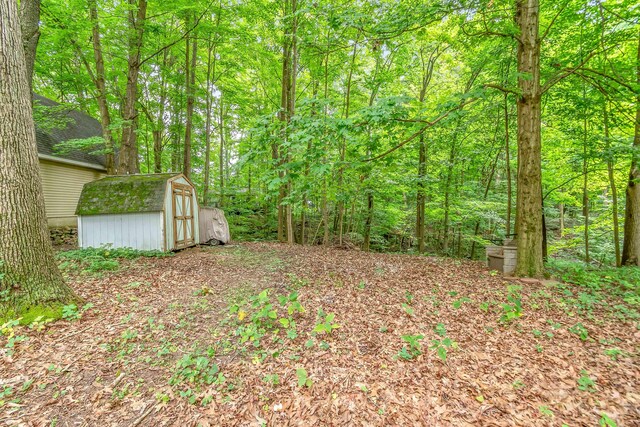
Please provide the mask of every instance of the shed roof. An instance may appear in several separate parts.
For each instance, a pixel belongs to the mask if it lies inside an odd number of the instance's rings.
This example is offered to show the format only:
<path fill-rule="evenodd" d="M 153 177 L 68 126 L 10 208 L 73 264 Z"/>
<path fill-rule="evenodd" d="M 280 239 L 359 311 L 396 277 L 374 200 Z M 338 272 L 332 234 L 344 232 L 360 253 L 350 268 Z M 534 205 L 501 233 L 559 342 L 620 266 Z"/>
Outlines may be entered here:
<path fill-rule="evenodd" d="M 76 110 L 69 109 L 63 113 L 69 121 L 63 129 L 44 129 L 36 124 L 36 140 L 39 154 L 95 165 L 104 168 L 106 164 L 105 155 L 92 154 L 79 150 L 74 150 L 64 153 L 59 153 L 55 151 L 55 147 L 58 143 L 74 139 L 83 139 L 102 136 L 102 129 L 100 122 L 86 114 Z M 58 103 L 38 94 L 33 94 L 34 101 L 45 107 L 60 107 Z"/>
<path fill-rule="evenodd" d="M 76 215 L 122 214 L 127 213 L 158 212 L 163 210 L 166 187 L 166 183 L 169 179 L 181 175 L 180 173 L 162 173 L 160 174 L 142 174 L 115 176 L 110 176 L 85 184 L 80 197 L 76 211 Z"/>

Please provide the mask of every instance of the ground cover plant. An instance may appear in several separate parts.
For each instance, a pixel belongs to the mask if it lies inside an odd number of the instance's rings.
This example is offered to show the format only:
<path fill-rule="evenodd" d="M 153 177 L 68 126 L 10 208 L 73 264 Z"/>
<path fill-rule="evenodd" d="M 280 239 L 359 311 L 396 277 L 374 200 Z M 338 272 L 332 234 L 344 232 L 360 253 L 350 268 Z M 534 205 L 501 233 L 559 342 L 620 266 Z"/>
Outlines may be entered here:
<path fill-rule="evenodd" d="M 65 308 L 66 318 L 52 323 L 43 318 L 23 326 L 14 321 L 2 325 L 0 384 L 0 423 L 10 425 L 33 423 L 40 425 L 154 425 L 335 425 L 631 425 L 638 420 L 638 303 L 628 295 L 629 287 L 575 280 L 525 283 L 503 278 L 475 262 L 410 255 L 375 254 L 346 250 L 249 242 L 229 247 L 188 249 L 170 257 L 117 258 L 121 267 L 95 274 L 82 268 L 66 269 L 69 258 L 87 258 L 79 252 L 58 255 L 74 290 L 93 304 Z"/>

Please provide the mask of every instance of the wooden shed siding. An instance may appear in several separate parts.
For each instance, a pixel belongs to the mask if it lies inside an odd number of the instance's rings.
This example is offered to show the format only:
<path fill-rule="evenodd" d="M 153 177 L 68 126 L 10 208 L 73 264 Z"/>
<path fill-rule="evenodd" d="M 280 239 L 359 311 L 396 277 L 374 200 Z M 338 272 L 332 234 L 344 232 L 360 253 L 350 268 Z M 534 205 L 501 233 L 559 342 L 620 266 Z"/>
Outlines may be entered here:
<path fill-rule="evenodd" d="M 173 228 L 173 214 L 174 216 L 172 201 L 172 196 L 173 198 L 171 183 L 174 182 L 191 186 L 191 184 L 184 177 L 180 177 L 173 180 L 169 180 L 167 183 L 165 197 L 164 210 L 166 214 L 165 217 L 165 244 L 168 250 L 174 250 L 176 246 L 175 244 Z M 197 200 L 197 195 L 194 187 L 193 189 L 192 204 L 194 220 L 194 241 L 197 245 L 199 242 L 199 206 Z"/>
<path fill-rule="evenodd" d="M 45 203 L 46 212 L 50 225 L 63 225 L 60 220 L 65 220 L 70 223 L 65 225 L 75 225 L 75 212 L 78 200 L 82 191 L 84 184 L 105 176 L 106 174 L 96 170 L 73 165 L 59 163 L 41 159 L 39 163 L 40 167 Z"/>
<path fill-rule="evenodd" d="M 148 212 L 146 213 L 112 214 L 104 215 L 85 215 L 79 217 L 78 224 L 79 246 L 83 248 L 108 246 L 116 248 L 133 248 L 143 250 L 164 250 L 163 233 L 163 212 Z"/>

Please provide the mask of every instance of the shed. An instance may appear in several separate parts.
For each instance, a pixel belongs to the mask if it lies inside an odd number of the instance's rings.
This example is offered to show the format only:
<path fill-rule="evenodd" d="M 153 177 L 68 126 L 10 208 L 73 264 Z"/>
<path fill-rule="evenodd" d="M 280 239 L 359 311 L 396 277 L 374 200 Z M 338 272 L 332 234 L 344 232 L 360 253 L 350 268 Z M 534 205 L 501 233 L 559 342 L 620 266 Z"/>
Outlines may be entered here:
<path fill-rule="evenodd" d="M 78 216 L 78 245 L 82 248 L 110 246 L 116 248 L 131 248 L 141 250 L 159 250 L 164 251 L 177 250 L 192 246 L 199 242 L 198 217 L 199 213 L 195 187 L 182 173 L 163 173 L 161 174 L 143 174 L 116 176 L 110 176 L 85 184 L 79 200 L 76 212 Z"/>

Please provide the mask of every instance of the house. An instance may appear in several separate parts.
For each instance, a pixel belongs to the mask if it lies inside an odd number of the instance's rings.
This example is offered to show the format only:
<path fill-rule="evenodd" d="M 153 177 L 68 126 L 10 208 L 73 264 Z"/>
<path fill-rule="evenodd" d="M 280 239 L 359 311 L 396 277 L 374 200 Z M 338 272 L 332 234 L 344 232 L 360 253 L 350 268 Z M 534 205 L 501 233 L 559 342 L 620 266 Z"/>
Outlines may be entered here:
<path fill-rule="evenodd" d="M 76 226 L 76 220 L 75 211 L 83 186 L 87 183 L 100 178 L 106 176 L 105 157 L 76 150 L 60 154 L 55 151 L 56 144 L 64 141 L 102 136 L 102 129 L 100 123 L 91 117 L 78 111 L 70 110 L 60 112 L 57 108 L 55 113 L 61 115 L 64 120 L 60 126 L 45 125 L 36 121 L 36 138 L 47 220 L 50 227 L 71 226 Z M 47 107 L 60 107 L 60 104 L 41 96 L 34 94 L 34 103 Z"/>
<path fill-rule="evenodd" d="M 141 250 L 157 250 L 166 251 L 182 249 L 199 243 L 199 210 L 195 187 L 182 173 L 161 173 L 159 174 L 141 174 L 117 176 L 109 176 L 85 184 L 78 202 L 76 213 L 78 217 L 78 245 L 82 248 L 98 247 L 129 248 Z"/>

